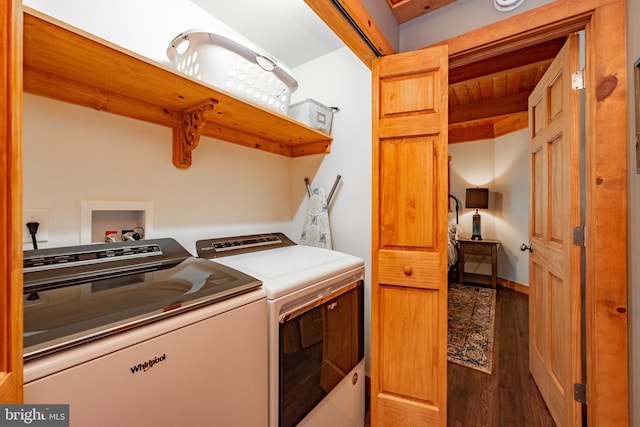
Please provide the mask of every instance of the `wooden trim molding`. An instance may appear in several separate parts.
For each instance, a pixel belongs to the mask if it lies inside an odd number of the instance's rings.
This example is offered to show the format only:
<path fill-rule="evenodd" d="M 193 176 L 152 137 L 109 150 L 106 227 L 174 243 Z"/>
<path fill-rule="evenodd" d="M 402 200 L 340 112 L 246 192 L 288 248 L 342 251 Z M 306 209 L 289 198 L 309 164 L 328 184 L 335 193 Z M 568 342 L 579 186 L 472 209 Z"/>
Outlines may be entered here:
<path fill-rule="evenodd" d="M 373 58 L 396 53 L 376 23 L 359 0 L 305 0 L 305 2 L 363 62 L 371 70 Z M 380 55 L 376 54 L 354 27 L 354 24 L 375 47 Z M 338 4 L 349 16 L 353 22 L 353 24 L 348 21 L 333 3 Z"/>
<path fill-rule="evenodd" d="M 498 277 L 497 280 L 497 284 L 502 287 L 513 290 L 526 295 L 529 295 L 529 286 L 516 282 L 506 279 Z"/>
<path fill-rule="evenodd" d="M 593 82 L 586 89 L 587 136 L 586 141 L 586 250 L 587 392 L 589 399 L 587 407 L 589 425 L 629 425 L 629 367 L 627 337 L 628 318 L 627 283 L 628 236 L 627 231 L 627 176 L 628 158 L 626 28 L 625 1 L 610 1 L 596 9 L 586 32 L 587 45 L 586 82 Z"/>
<path fill-rule="evenodd" d="M 347 13 L 354 21 L 363 32 L 368 39 L 374 44 L 378 52 L 383 56 L 396 53 L 395 49 L 390 44 L 367 10 L 359 0 L 332 0 L 340 3 Z"/>
<path fill-rule="evenodd" d="M 455 68 L 491 58 L 495 56 L 511 52 L 555 39 L 583 29 L 591 19 L 594 10 L 605 3 L 624 1 L 625 0 L 557 0 L 544 6 L 522 13 L 470 32 L 439 42 L 434 45 L 446 44 L 449 48 L 449 68 Z"/>
<path fill-rule="evenodd" d="M 0 3 L 0 118 L 0 181 L 2 188 L 0 192 L 0 228 L 3 232 L 0 241 L 0 403 L 22 403 L 23 364 L 22 357 L 22 331 L 23 327 L 22 310 L 22 150 L 22 0 L 9 0 Z"/>

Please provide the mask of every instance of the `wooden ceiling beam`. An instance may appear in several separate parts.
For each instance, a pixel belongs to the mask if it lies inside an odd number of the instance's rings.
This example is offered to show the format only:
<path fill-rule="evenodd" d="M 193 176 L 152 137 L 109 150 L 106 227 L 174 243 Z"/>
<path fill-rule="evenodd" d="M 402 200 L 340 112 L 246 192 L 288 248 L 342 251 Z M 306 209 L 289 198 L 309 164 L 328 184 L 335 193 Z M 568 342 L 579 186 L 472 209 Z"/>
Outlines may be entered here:
<path fill-rule="evenodd" d="M 508 115 L 476 120 L 468 122 L 463 122 L 449 125 L 448 130 L 448 143 L 451 144 L 498 138 L 499 137 L 514 132 L 528 128 L 528 111 L 524 111 Z"/>
<path fill-rule="evenodd" d="M 448 143 L 451 144 L 475 141 L 494 138 L 494 128 L 492 123 L 486 123 L 480 125 L 462 128 L 450 128 L 448 131 Z"/>
<path fill-rule="evenodd" d="M 544 72 L 549 66 L 553 60 L 553 58 L 543 60 L 534 62 L 491 73 L 487 72 L 487 73 L 478 72 L 477 76 L 466 80 L 454 82 L 450 81 L 449 88 L 454 89 L 457 87 L 478 84 L 483 81 L 490 80 L 497 78 L 504 78 L 507 74 L 520 73 L 525 73 L 533 71 L 533 75 L 535 78 L 539 68 Z M 531 88 L 535 87 L 535 82 L 531 87 Z"/>
<path fill-rule="evenodd" d="M 540 62 L 555 58 L 555 57 L 564 43 L 566 37 L 560 37 L 539 44 L 527 47 L 469 64 L 456 67 L 449 70 L 449 83 L 452 84 L 504 71 L 524 66 L 536 62 Z"/>
<path fill-rule="evenodd" d="M 494 136 L 498 137 L 527 128 L 528 126 L 528 111 L 518 113 L 514 114 L 502 120 L 497 121 L 494 125 Z"/>
<path fill-rule="evenodd" d="M 498 98 L 490 99 L 469 104 L 449 108 L 449 124 L 464 122 L 485 118 L 527 111 L 528 107 L 528 99 L 529 93 L 525 92 L 513 95 L 505 96 Z"/>

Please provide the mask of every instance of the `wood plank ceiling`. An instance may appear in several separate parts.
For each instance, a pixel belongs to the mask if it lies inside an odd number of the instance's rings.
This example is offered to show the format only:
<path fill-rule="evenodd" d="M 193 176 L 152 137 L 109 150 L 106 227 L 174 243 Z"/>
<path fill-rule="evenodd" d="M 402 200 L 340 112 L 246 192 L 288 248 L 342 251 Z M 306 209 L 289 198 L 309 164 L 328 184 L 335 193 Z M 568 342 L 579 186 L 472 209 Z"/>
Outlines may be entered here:
<path fill-rule="evenodd" d="M 527 109 L 527 101 L 528 97 L 564 43 L 564 36 L 532 46 L 524 48 L 481 61 L 450 69 L 449 73 L 449 143 L 465 142 L 493 138 L 526 128 L 528 124 Z M 457 0 L 386 0 L 398 23 L 401 24 L 452 3 Z"/>
<path fill-rule="evenodd" d="M 388 3 L 398 23 L 401 24 L 419 16 L 423 15 L 436 9 L 454 2 L 456 0 L 387 0 Z"/>
<path fill-rule="evenodd" d="M 528 97 L 564 43 L 564 36 L 549 41 L 503 54 L 492 58 L 455 68 L 449 69 L 449 143 L 463 142 L 493 138 L 526 128 L 528 124 L 527 109 Z"/>

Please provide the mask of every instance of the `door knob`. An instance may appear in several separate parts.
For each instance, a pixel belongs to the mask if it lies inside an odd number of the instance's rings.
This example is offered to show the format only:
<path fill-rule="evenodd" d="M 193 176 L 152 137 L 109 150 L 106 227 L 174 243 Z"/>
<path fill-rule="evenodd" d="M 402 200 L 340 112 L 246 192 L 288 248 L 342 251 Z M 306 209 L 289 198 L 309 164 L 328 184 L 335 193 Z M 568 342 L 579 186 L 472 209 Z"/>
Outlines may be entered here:
<path fill-rule="evenodd" d="M 524 252 L 524 251 L 529 250 L 527 251 L 532 252 L 532 247 L 530 243 L 528 246 L 524 243 L 522 243 L 520 247 L 520 250 Z"/>

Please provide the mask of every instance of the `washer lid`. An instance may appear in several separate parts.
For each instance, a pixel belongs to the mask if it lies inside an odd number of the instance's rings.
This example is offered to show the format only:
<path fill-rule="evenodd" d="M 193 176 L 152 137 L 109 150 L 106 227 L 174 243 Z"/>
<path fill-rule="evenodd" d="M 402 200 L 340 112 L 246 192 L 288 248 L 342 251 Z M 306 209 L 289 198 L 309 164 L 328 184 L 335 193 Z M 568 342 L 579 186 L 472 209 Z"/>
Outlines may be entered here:
<path fill-rule="evenodd" d="M 222 264 L 243 272 L 262 281 L 264 289 L 269 299 L 274 299 L 349 271 L 363 268 L 365 262 L 360 258 L 347 254 L 331 250 L 301 245 L 295 245 L 217 258 L 213 262 Z"/>
<path fill-rule="evenodd" d="M 201 259 L 190 257 L 176 264 L 151 270 L 131 269 L 97 277 L 85 277 L 81 282 L 34 289 L 24 288 L 24 360 L 28 360 L 119 332 L 226 299 L 259 288 L 260 281 L 239 271 Z"/>

